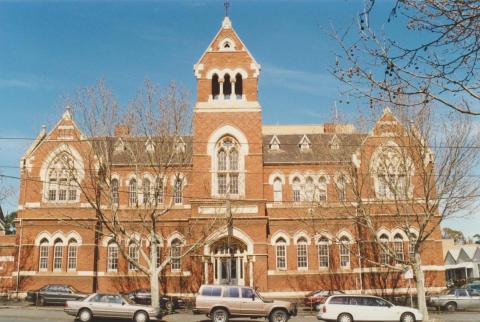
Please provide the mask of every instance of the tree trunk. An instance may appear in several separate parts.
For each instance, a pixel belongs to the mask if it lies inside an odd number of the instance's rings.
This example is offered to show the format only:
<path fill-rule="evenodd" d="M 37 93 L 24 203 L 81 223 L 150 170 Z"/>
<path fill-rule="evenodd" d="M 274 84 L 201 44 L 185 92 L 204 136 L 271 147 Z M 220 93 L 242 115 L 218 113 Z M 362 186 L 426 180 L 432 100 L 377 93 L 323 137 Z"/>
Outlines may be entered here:
<path fill-rule="evenodd" d="M 157 249 L 158 243 L 154 231 L 152 231 L 151 246 L 150 253 L 150 279 L 151 301 L 151 306 L 155 308 L 160 308 L 159 289 L 159 281 L 158 276 L 159 274 L 157 266 Z"/>
<path fill-rule="evenodd" d="M 423 321 L 429 321 L 429 315 L 428 313 L 425 292 L 426 292 L 425 287 L 425 282 L 424 273 L 421 268 L 421 260 L 420 255 L 417 251 L 415 254 L 415 262 L 413 265 L 413 270 L 415 275 L 416 281 L 417 297 L 418 309 L 422 312 L 423 316 Z"/>

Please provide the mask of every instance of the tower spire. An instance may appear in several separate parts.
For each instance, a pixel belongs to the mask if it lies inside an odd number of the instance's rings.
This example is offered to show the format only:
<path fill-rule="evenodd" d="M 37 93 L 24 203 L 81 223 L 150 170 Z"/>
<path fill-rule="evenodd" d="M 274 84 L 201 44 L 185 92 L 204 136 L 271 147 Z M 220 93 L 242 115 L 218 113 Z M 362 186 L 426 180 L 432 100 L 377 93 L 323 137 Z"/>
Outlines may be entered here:
<path fill-rule="evenodd" d="M 227 0 L 224 2 L 225 13 L 225 17 L 228 17 L 228 12 L 230 5 L 229 1 Z"/>

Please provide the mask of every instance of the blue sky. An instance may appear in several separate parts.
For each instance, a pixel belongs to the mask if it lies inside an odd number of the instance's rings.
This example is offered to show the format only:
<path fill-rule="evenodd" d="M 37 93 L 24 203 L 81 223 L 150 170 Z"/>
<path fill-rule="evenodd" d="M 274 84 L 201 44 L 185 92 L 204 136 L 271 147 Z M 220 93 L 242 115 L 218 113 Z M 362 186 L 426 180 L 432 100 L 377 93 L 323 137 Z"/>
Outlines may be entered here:
<path fill-rule="evenodd" d="M 174 79 L 192 91 L 194 101 L 195 80 L 193 74 L 193 66 L 220 27 L 223 16 L 223 0 L 184 0 L 176 1 L 0 1 L 0 137 L 34 137 L 44 123 L 50 128 L 62 114 L 64 98 L 82 86 L 91 85 L 103 77 L 123 104 L 133 96 L 146 76 L 162 86 Z M 355 16 L 363 7 L 363 0 L 267 0 L 261 1 L 231 0 L 230 15 L 234 27 L 257 61 L 262 65 L 259 93 L 265 124 L 289 123 L 322 123 L 330 120 L 332 107 L 336 100 L 341 114 L 348 116 L 365 109 L 352 101 L 349 105 L 338 103 L 349 99 L 340 96 L 339 84 L 328 71 L 335 61 L 335 42 L 328 36 L 332 26 L 341 30 L 350 25 Z M 26 141 L 0 140 L 0 173 L 18 176 L 18 160 L 31 142 Z M 379 1 L 374 19 L 379 24 L 384 23 L 392 1 Z M 468 219 L 451 225 L 462 228 L 469 234 L 475 233 L 475 227 L 468 231 L 476 219 Z M 9 211 L 16 208 L 16 196 L 1 205 Z M 2 182 L 17 187 L 18 181 Z M 391 25 L 392 33 L 403 32 Z"/>

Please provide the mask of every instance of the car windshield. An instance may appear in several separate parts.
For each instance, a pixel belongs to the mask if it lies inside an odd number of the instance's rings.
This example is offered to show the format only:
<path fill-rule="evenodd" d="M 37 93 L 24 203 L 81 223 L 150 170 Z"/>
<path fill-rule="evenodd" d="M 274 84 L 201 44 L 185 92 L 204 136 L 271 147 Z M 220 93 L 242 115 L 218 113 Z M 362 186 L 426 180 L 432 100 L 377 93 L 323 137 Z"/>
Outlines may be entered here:
<path fill-rule="evenodd" d="M 264 302 L 265 302 L 265 299 L 261 296 L 259 292 L 255 290 L 255 293 L 258 298 Z"/>

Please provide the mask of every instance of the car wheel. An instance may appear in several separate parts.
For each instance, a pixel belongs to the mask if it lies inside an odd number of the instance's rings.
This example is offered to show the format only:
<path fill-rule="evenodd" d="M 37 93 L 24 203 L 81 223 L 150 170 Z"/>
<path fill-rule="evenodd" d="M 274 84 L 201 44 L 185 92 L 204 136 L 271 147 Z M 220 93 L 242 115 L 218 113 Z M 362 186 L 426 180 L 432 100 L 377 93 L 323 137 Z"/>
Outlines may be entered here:
<path fill-rule="evenodd" d="M 215 309 L 212 313 L 212 320 L 215 322 L 228 322 L 228 312 L 224 309 Z"/>
<path fill-rule="evenodd" d="M 137 322 L 148 322 L 149 318 L 148 313 L 144 311 L 138 311 L 134 316 L 134 321 Z"/>
<path fill-rule="evenodd" d="M 339 315 L 337 319 L 337 322 L 353 322 L 353 319 L 351 315 L 347 313 L 343 313 Z"/>
<path fill-rule="evenodd" d="M 81 309 L 78 315 L 79 320 L 83 322 L 87 322 L 91 321 L 92 317 L 92 314 L 90 310 L 88 309 Z"/>
<path fill-rule="evenodd" d="M 415 316 L 411 313 L 407 312 L 401 315 L 400 322 L 416 322 Z"/>
<path fill-rule="evenodd" d="M 450 302 L 445 305 L 445 309 L 450 312 L 452 312 L 456 311 L 457 307 L 456 303 L 454 302 Z"/>
<path fill-rule="evenodd" d="M 38 304 L 40 306 L 45 306 L 46 304 L 44 297 L 39 297 Z"/>
<path fill-rule="evenodd" d="M 288 320 L 288 314 L 282 309 L 274 309 L 270 315 L 270 319 L 269 317 L 270 322 L 287 322 Z"/>

